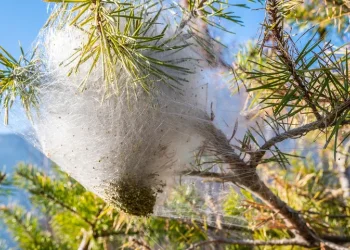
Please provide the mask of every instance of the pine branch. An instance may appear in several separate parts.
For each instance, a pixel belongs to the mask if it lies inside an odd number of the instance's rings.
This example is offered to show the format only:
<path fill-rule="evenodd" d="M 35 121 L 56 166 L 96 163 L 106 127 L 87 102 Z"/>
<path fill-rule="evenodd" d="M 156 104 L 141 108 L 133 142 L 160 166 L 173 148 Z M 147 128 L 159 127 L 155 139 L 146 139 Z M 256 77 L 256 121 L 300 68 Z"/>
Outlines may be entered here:
<path fill-rule="evenodd" d="M 284 239 L 278 240 L 264 241 L 256 240 L 244 239 L 240 240 L 220 239 L 216 239 L 212 240 L 209 240 L 200 242 L 191 246 L 191 247 L 187 248 L 187 250 L 193 250 L 197 249 L 206 245 L 210 245 L 214 244 L 215 245 L 224 244 L 228 245 L 253 246 L 298 246 L 309 247 L 309 245 L 302 240 L 296 239 Z"/>
<path fill-rule="evenodd" d="M 7 195 L 11 193 L 11 179 L 10 181 L 7 174 L 0 171 L 0 198 L 3 195 Z"/>
<path fill-rule="evenodd" d="M 33 233 L 34 231 L 32 225 L 29 225 L 29 226 L 24 222 L 23 217 L 24 212 L 18 208 L 16 209 L 18 210 L 13 210 L 5 206 L 1 206 L 0 209 L 1 212 L 6 216 L 13 219 L 18 227 L 17 232 L 21 231 L 21 228 L 27 237 L 28 236 L 32 242 L 36 245 L 38 244 L 37 237 Z"/>
<path fill-rule="evenodd" d="M 216 231 L 218 230 L 218 227 L 207 222 L 202 222 L 202 221 L 184 218 L 178 218 L 174 219 L 167 217 L 161 216 L 157 216 L 157 218 L 162 218 L 166 220 L 174 220 L 179 221 L 183 223 L 187 224 L 191 226 L 197 226 L 197 224 L 201 226 L 204 229 L 210 229 Z M 250 233 L 254 233 L 254 230 L 252 230 L 243 226 L 235 225 L 229 225 L 223 224 L 221 229 L 233 231 L 238 231 Z M 201 175 L 198 176 L 201 177 Z"/>
<path fill-rule="evenodd" d="M 18 206 L 12 207 L 0 206 L 0 215 L 4 221 L 10 231 L 14 236 L 19 245 L 23 249 L 36 249 L 39 245 L 43 249 L 52 249 L 52 250 L 64 248 L 64 245 L 61 245 L 61 242 L 56 242 L 51 232 L 44 230 L 40 224 L 39 218 L 30 213 Z"/>
<path fill-rule="evenodd" d="M 267 24 L 274 39 L 276 43 L 275 47 L 279 54 L 280 59 L 284 64 L 287 68 L 296 83 L 296 86 L 301 94 L 302 94 L 305 100 L 308 105 L 312 110 L 317 120 L 321 120 L 322 116 L 320 115 L 318 110 L 312 99 L 309 91 L 306 87 L 306 83 L 299 75 L 296 68 L 288 47 L 288 40 L 285 40 L 284 36 L 283 25 L 283 19 L 281 7 L 283 1 L 277 0 L 268 0 L 267 4 L 268 24 Z M 269 32 L 265 33 L 269 35 Z M 261 45 L 264 46 L 264 44 Z"/>
<path fill-rule="evenodd" d="M 63 202 L 62 202 L 55 197 L 47 193 L 43 192 L 32 192 L 37 195 L 41 195 L 42 197 L 47 199 L 53 202 L 62 208 L 68 211 L 77 216 L 85 222 L 91 226 L 93 226 L 93 222 L 90 221 L 86 218 L 71 207 Z"/>
<path fill-rule="evenodd" d="M 195 176 L 208 181 L 216 182 L 220 182 L 222 183 L 227 182 L 231 182 L 235 175 L 231 174 L 232 175 L 227 174 L 211 172 L 207 172 L 192 170 L 188 170 L 190 171 L 184 171 L 180 173 L 180 175 L 187 176 Z"/>
<path fill-rule="evenodd" d="M 275 136 L 267 141 L 261 146 L 259 150 L 252 154 L 249 166 L 253 168 L 257 166 L 260 162 L 267 151 L 272 147 L 278 143 L 283 141 L 287 139 L 292 139 L 304 135 L 309 132 L 330 127 L 337 125 L 339 118 L 343 115 L 344 112 L 350 109 L 350 100 L 347 100 L 338 107 L 334 109 L 334 111 L 322 119 L 291 130 Z M 350 120 L 344 120 L 338 124 L 340 126 L 346 125 L 350 124 Z"/>
<path fill-rule="evenodd" d="M 55 183 L 51 182 L 44 174 L 38 171 L 34 168 L 21 164 L 16 172 L 17 176 L 24 179 L 24 180 L 29 182 L 33 186 L 28 188 L 29 192 L 35 195 L 40 196 L 52 202 L 56 205 L 70 212 L 88 224 L 88 225 L 93 226 L 93 222 L 92 222 L 87 218 L 81 214 L 76 210 L 75 210 L 71 204 L 67 203 L 63 200 L 60 199 L 63 197 L 57 196 L 56 189 Z M 23 186 L 27 184 L 21 182 L 19 184 Z"/>
<path fill-rule="evenodd" d="M 250 246 L 296 246 L 309 247 L 311 246 L 301 240 L 297 239 L 290 239 L 272 240 L 268 241 L 252 240 L 247 239 L 245 240 L 239 240 L 219 239 L 215 239 L 213 240 L 209 240 L 200 242 L 191 246 L 191 247 L 187 248 L 187 250 L 194 250 L 198 248 L 198 247 L 202 247 L 206 245 L 213 245 L 211 244 L 218 245 L 224 244 L 229 245 L 238 245 L 243 246 L 241 245 Z M 349 248 L 338 246 L 332 243 L 328 242 L 324 242 L 323 245 L 327 246 L 332 249 L 337 250 L 345 250 Z"/>
<path fill-rule="evenodd" d="M 255 168 L 251 168 L 248 163 L 246 163 L 235 153 L 225 135 L 219 130 L 212 125 L 211 127 L 212 131 L 211 133 L 213 137 L 207 138 L 210 143 L 210 147 L 214 149 L 218 152 L 218 157 L 222 158 L 223 161 L 230 165 L 230 168 L 234 176 L 231 181 L 235 184 L 248 190 L 253 193 L 268 205 L 275 213 L 280 214 L 289 228 L 295 228 L 291 230 L 295 236 L 303 239 L 307 244 L 314 245 L 319 241 L 317 235 L 308 226 L 302 217 L 295 210 L 290 207 L 270 190 L 260 178 L 256 172 Z"/>
<path fill-rule="evenodd" d="M 350 10 L 350 5 L 349 1 L 345 0 L 326 0 L 322 1 L 316 0 L 310 0 L 306 1 L 302 1 L 302 4 L 296 0 L 292 7 L 293 10 L 286 15 L 286 19 L 291 23 L 297 23 L 301 29 L 305 29 L 305 25 L 307 27 L 316 26 L 317 30 L 321 37 L 325 35 L 327 31 L 331 31 L 333 28 L 337 30 L 338 34 L 342 34 L 347 31 L 349 27 L 348 22 L 348 17 Z"/>
<path fill-rule="evenodd" d="M 229 169 L 233 172 L 231 181 L 235 184 L 248 190 L 254 194 L 264 202 L 273 211 L 282 217 L 287 227 L 290 228 L 296 239 L 304 241 L 304 245 L 315 246 L 319 246 L 323 241 L 306 222 L 298 212 L 289 206 L 270 190 L 257 174 L 255 170 L 256 165 L 252 167 L 249 163 L 244 162 L 236 153 L 223 133 L 215 128 L 214 126 L 210 126 L 212 130 L 211 135 L 207 137 L 208 142 L 211 145 L 207 145 L 207 150 L 214 149 L 220 159 L 224 162 L 230 165 Z M 298 135 L 302 132 L 302 134 L 311 129 L 323 128 L 330 125 L 334 124 L 337 117 L 337 113 L 333 113 L 326 118 L 326 120 L 315 122 L 294 132 Z M 338 107 L 337 111 L 341 113 L 347 109 L 350 105 L 350 100 Z M 220 175 L 214 174 L 214 177 L 223 177 Z M 281 140 L 286 139 L 282 135 Z"/>
<path fill-rule="evenodd" d="M 36 109 L 38 108 L 39 100 L 37 90 L 40 80 L 39 61 L 36 57 L 36 51 L 35 49 L 29 57 L 25 53 L 20 45 L 21 56 L 17 61 L 10 53 L 0 46 L 0 103 L 5 111 L 4 120 L 5 125 L 7 125 L 9 120 L 9 111 L 13 105 L 16 99 L 20 99 L 22 105 L 30 121 L 32 117 L 31 114 L 32 108 Z"/>
<path fill-rule="evenodd" d="M 345 236 L 329 235 L 322 235 L 322 239 L 327 241 L 339 244 L 348 243 L 350 242 L 350 238 L 349 236 Z"/>
<path fill-rule="evenodd" d="M 69 75 L 77 72 L 84 63 L 89 63 L 89 71 L 86 77 L 82 82 L 80 87 L 83 91 L 88 78 L 98 63 L 102 63 L 104 67 L 104 79 L 107 84 L 107 92 L 111 88 L 117 91 L 126 86 L 132 88 L 140 85 L 147 93 L 151 90 L 155 82 L 164 82 L 176 88 L 178 84 L 182 84 L 184 80 L 181 76 L 193 73 L 192 71 L 179 65 L 180 60 L 192 60 L 188 58 L 178 58 L 177 62 L 170 62 L 167 56 L 171 53 L 175 53 L 191 45 L 175 36 L 166 37 L 166 32 L 169 26 L 160 15 L 163 10 L 161 2 L 135 1 L 81 0 L 44 0 L 48 2 L 61 3 L 63 7 L 55 10 L 49 18 L 48 25 L 69 26 L 73 25 L 79 29 L 88 31 L 87 36 L 82 45 L 71 57 L 66 63 L 73 64 Z M 123 70 L 127 71 L 130 77 L 125 86 L 125 80 L 120 80 L 119 73 Z"/>
<path fill-rule="evenodd" d="M 134 238 L 133 237 L 130 241 L 131 248 L 132 247 L 138 247 L 136 248 L 142 247 L 143 250 L 151 250 L 153 249 L 144 242 L 140 240 L 138 240 Z"/>
<path fill-rule="evenodd" d="M 239 184 L 249 190 L 261 199 L 266 204 L 277 214 L 281 215 L 284 220 L 287 227 L 292 228 L 291 231 L 298 240 L 303 241 L 305 245 L 308 245 L 308 247 L 319 246 L 322 244 L 328 245 L 331 249 L 346 249 L 331 243 L 325 241 L 318 236 L 306 222 L 298 212 L 290 207 L 270 190 L 260 179 L 258 175 L 254 173 L 254 175 L 248 177 L 240 180 Z"/>

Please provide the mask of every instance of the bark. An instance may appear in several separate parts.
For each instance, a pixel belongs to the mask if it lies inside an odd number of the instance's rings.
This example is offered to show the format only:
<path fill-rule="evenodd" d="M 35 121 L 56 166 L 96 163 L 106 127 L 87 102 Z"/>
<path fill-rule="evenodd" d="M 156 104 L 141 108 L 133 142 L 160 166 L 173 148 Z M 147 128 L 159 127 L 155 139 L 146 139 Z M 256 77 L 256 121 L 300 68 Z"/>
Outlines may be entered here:
<path fill-rule="evenodd" d="M 91 235 L 89 234 L 87 233 L 89 232 L 84 232 L 82 241 L 81 242 L 79 246 L 78 250 L 88 250 L 89 248 L 90 243 L 91 239 Z"/>
<path fill-rule="evenodd" d="M 294 129 L 292 129 L 281 134 L 279 134 L 265 142 L 260 148 L 260 149 L 253 154 L 250 161 L 250 167 L 255 167 L 258 165 L 265 154 L 269 149 L 278 143 L 283 141 L 287 139 L 291 139 L 302 136 L 312 131 L 321 129 L 331 127 L 335 125 L 338 119 L 342 115 L 344 111 L 348 110 L 350 107 L 350 100 L 347 100 L 328 115 L 321 120 L 316 121 Z M 338 125 L 346 125 L 350 124 L 350 120 L 344 120 Z"/>
<path fill-rule="evenodd" d="M 257 173 L 251 174 L 250 172 L 249 177 L 245 178 L 241 178 L 240 180 L 236 180 L 236 183 L 250 191 L 258 197 L 275 212 L 281 216 L 284 220 L 286 225 L 300 242 L 304 240 L 305 245 L 310 245 L 308 246 L 317 245 L 318 237 L 314 231 L 308 226 L 306 222 L 298 212 L 290 207 L 270 190 L 265 184 L 259 177 Z"/>
<path fill-rule="evenodd" d="M 217 245 L 221 244 L 236 245 L 257 246 L 278 246 L 284 245 L 282 246 L 295 245 L 307 247 L 308 246 L 305 242 L 295 239 L 291 239 L 273 240 L 269 241 L 249 240 L 250 239 L 242 240 L 238 240 L 221 239 L 217 239 L 213 240 L 203 241 L 193 245 L 186 250 L 188 250 L 203 249 L 198 247 L 204 247 L 202 246 L 213 244 Z"/>
<path fill-rule="evenodd" d="M 203 241 L 193 245 L 186 250 L 204 249 L 202 247 L 206 245 L 214 244 L 217 245 L 221 244 L 234 245 L 259 246 L 295 246 L 310 247 L 304 242 L 297 239 L 289 239 L 273 240 L 269 241 L 251 240 L 247 239 L 245 240 L 240 240 L 218 239 L 214 239 L 216 240 L 211 240 Z M 332 243 L 326 242 L 322 245 L 337 250 L 346 250 L 349 248 L 339 246 Z"/>
<path fill-rule="evenodd" d="M 211 126 L 209 135 L 207 134 L 208 145 L 206 145 L 206 150 L 217 153 L 217 157 L 223 162 L 229 164 L 229 168 L 231 172 L 229 175 L 210 173 L 214 179 L 220 179 L 225 182 L 229 180 L 235 184 L 248 190 L 263 201 L 273 211 L 281 216 L 287 226 L 294 235 L 296 241 L 308 247 L 319 246 L 322 244 L 326 245 L 332 249 L 343 249 L 342 247 L 332 243 L 327 242 L 320 238 L 306 222 L 300 213 L 289 206 L 270 190 L 260 178 L 256 171 L 256 167 L 242 160 L 232 147 L 224 134 L 213 126 Z M 326 126 L 327 123 L 319 121 L 294 130 L 293 134 L 302 134 L 307 131 Z M 288 136 L 283 135 L 277 136 L 277 139 L 272 139 L 271 146 L 277 141 L 281 141 L 293 137 L 289 134 Z M 348 101 L 341 109 L 350 106 L 350 101 Z M 333 116 L 328 119 L 335 120 L 336 117 Z"/>

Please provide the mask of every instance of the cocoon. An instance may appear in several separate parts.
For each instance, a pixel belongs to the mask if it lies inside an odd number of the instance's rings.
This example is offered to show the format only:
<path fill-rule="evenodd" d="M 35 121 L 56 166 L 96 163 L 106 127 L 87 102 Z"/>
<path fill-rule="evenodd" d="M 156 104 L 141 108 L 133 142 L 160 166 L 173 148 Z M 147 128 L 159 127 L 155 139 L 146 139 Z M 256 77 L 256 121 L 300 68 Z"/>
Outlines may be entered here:
<path fill-rule="evenodd" d="M 145 92 L 139 85 L 130 86 L 134 79 L 121 64 L 114 65 L 118 76 L 119 91 L 117 95 L 107 91 L 103 78 L 103 63 L 99 60 L 88 78 L 84 91 L 79 91 L 79 86 L 89 73 L 92 61 L 88 61 L 81 65 L 78 72 L 68 77 L 70 67 L 61 66 L 88 38 L 87 34 L 75 27 L 66 25 L 60 28 L 48 28 L 39 36 L 38 43 L 42 63 L 43 75 L 39 89 L 40 99 L 40 115 L 34 119 L 34 128 L 43 152 L 64 170 L 88 189 L 128 213 L 144 216 L 152 213 L 158 196 L 166 186 L 171 186 L 177 173 L 189 168 L 199 147 L 208 141 L 217 141 L 212 145 L 219 145 L 218 140 L 226 140 L 225 135 L 215 128 L 208 114 L 212 112 L 210 108 L 215 95 L 207 95 L 210 88 L 214 89 L 202 73 L 207 64 L 200 54 L 200 50 L 192 39 L 179 34 L 173 42 L 181 45 L 185 43 L 194 44 L 176 52 L 161 52 L 151 55 L 164 60 L 180 62 L 179 66 L 189 69 L 192 73 L 178 76 L 185 80 L 174 88 L 168 83 L 155 78 L 149 92 Z M 173 37 L 176 31 L 168 29 L 165 39 Z M 164 68 L 169 75 L 179 74 L 179 71 Z M 231 114 L 230 121 L 236 116 Z M 220 120 L 216 125 L 224 123 Z"/>
<path fill-rule="evenodd" d="M 69 25 L 60 29 L 50 28 L 43 33 L 39 40 L 45 72 L 40 89 L 40 116 L 34 120 L 34 127 L 43 151 L 65 171 L 87 188 L 113 203 L 126 212 L 138 215 L 145 215 L 152 213 L 157 194 L 176 171 L 180 171 L 190 164 L 195 151 L 202 143 L 204 139 L 197 130 L 208 122 L 205 97 L 207 89 L 203 85 L 203 78 L 197 69 L 204 64 L 191 46 L 176 53 L 158 54 L 168 60 L 177 60 L 183 58 L 193 58 L 193 60 L 184 60 L 181 66 L 189 69 L 195 73 L 181 76 L 187 80 L 175 90 L 166 83 L 155 81 L 149 94 L 140 87 L 130 87 L 131 77 L 119 64 L 115 66 L 119 73 L 119 94 L 107 96 L 103 80 L 103 64 L 99 62 L 87 81 L 85 90 L 81 92 L 77 89 L 88 73 L 91 63 L 89 61 L 80 67 L 77 73 L 69 77 L 67 76 L 69 67 L 64 67 L 60 64 L 69 58 L 87 37 L 82 31 Z M 179 39 L 179 44 L 184 42 Z"/>

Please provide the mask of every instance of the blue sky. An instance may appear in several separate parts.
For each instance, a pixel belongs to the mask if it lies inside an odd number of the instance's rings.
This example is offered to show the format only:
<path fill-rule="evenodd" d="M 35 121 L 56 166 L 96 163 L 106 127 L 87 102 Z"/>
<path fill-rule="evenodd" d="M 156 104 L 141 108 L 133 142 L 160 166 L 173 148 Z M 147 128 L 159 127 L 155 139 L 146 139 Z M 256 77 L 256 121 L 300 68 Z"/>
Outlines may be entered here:
<path fill-rule="evenodd" d="M 47 8 L 47 4 L 40 0 L 12 0 L 8 1 L 1 1 L 0 6 L 0 45 L 12 53 L 16 56 L 19 55 L 19 49 L 18 42 L 20 41 L 25 50 L 30 49 L 31 44 L 34 40 L 40 29 L 45 22 L 48 16 Z"/>
<path fill-rule="evenodd" d="M 34 41 L 36 36 L 48 17 L 47 3 L 45 3 L 41 0 L 12 0 L 8 1 L 1 1 L 0 10 L 0 45 L 15 55 L 19 55 L 18 42 L 20 41 L 23 46 L 26 50 L 30 50 L 30 44 Z M 236 34 L 234 39 L 238 42 L 242 42 L 248 39 L 256 37 L 256 33 L 259 23 L 263 18 L 263 11 L 257 11 L 241 8 L 237 8 L 235 12 L 240 16 L 245 23 L 245 27 L 240 27 L 237 25 L 229 29 L 234 31 Z M 235 0 L 231 3 L 248 3 L 248 1 L 243 0 L 237 1 Z M 253 4 L 252 8 L 261 8 L 261 4 Z"/>

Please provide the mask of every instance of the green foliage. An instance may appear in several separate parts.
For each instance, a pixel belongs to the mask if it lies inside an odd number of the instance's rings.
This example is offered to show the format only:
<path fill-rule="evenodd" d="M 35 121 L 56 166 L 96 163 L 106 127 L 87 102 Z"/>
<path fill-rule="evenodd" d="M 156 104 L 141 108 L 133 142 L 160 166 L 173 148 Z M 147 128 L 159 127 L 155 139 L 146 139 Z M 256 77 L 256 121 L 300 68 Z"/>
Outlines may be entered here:
<path fill-rule="evenodd" d="M 181 222 L 181 220 L 171 219 L 166 220 L 166 219 L 159 218 L 151 218 L 146 222 L 149 227 L 148 234 L 147 233 L 146 238 L 151 244 L 152 249 L 159 245 L 168 249 L 185 249 L 189 245 L 196 242 L 207 239 L 207 234 L 205 230 L 201 226 L 196 224 L 195 222 L 191 223 L 187 222 Z M 166 233 L 163 232 L 166 231 Z"/>
<path fill-rule="evenodd" d="M 153 218 L 144 218 L 137 220 L 133 217 L 117 211 L 114 207 L 107 204 L 101 199 L 92 193 L 86 190 L 78 183 L 54 167 L 51 177 L 31 165 L 19 164 L 13 182 L 16 186 L 29 192 L 33 211 L 16 205 L 2 206 L 0 215 L 14 239 L 22 249 L 76 249 L 85 244 L 92 249 L 103 249 L 105 245 L 116 246 L 123 246 L 127 249 L 138 249 L 140 241 L 151 246 L 161 245 L 170 249 L 182 249 L 197 241 L 206 239 L 206 232 L 204 228 L 189 221 L 178 221 L 169 219 Z"/>
<path fill-rule="evenodd" d="M 44 1 L 57 4 L 44 27 L 53 26 L 58 29 L 68 26 L 73 26 L 81 31 L 86 38 L 81 47 L 77 49 L 75 53 L 60 64 L 71 67 L 68 75 L 76 73 L 82 65 L 88 63 L 89 71 L 79 87 L 81 91 L 86 89 L 86 81 L 98 64 L 103 65 L 106 92 L 119 93 L 121 86 L 127 86 L 125 91 L 132 93 L 137 86 L 141 86 L 146 92 L 150 92 L 156 82 L 161 82 L 177 88 L 184 83 L 184 76 L 193 73 L 188 68 L 180 65 L 185 61 L 198 62 L 192 58 L 178 58 L 174 60 L 167 59 L 167 55 L 174 54 L 189 46 L 193 46 L 186 37 L 193 36 L 202 48 L 215 57 L 215 52 L 204 34 L 198 35 L 199 30 L 191 19 L 199 19 L 208 25 L 224 31 L 229 32 L 220 22 L 225 20 L 235 24 L 243 24 L 238 15 L 234 15 L 232 8 L 237 7 L 248 7 L 244 4 L 232 4 L 228 1 L 188 1 L 188 8 L 175 4 L 166 7 L 166 3 L 162 1 L 143 0 L 133 1 L 98 0 L 46 0 Z M 21 100 L 22 104 L 29 118 L 31 117 L 30 109 L 38 106 L 39 102 L 36 89 L 40 83 L 40 70 L 41 64 L 35 55 L 35 50 L 28 60 L 21 47 L 22 57 L 17 61 L 4 49 L 0 46 L 0 66 L 4 66 L 4 70 L 0 69 L 0 82 L 1 86 L 0 95 L 5 111 L 5 123 L 8 123 L 8 112 L 18 96 Z M 170 28 L 177 31 L 169 38 L 169 23 L 161 12 L 170 9 L 179 14 L 181 20 L 177 28 Z M 129 72 L 129 79 L 120 78 L 123 71 Z M 175 16 L 173 22 L 175 27 L 177 20 Z"/>
<path fill-rule="evenodd" d="M 199 206 L 203 212 L 208 205 L 202 201 L 193 188 L 181 188 L 169 198 L 168 208 L 179 218 L 175 219 L 151 218 L 136 219 L 119 212 L 85 189 L 65 174 L 55 169 L 51 177 L 31 166 L 20 164 L 13 182 L 28 191 L 35 210 L 31 212 L 18 206 L 2 206 L 0 215 L 13 235 L 15 240 L 22 249 L 77 249 L 86 239 L 91 249 L 102 249 L 105 244 L 112 246 L 122 245 L 127 249 L 142 249 L 142 244 L 152 247 L 162 246 L 168 249 L 183 249 L 196 242 L 207 239 L 210 225 L 206 225 L 206 219 L 198 219 L 206 215 L 199 212 Z M 301 214 L 319 235 L 350 235 L 349 227 L 350 217 L 349 201 L 344 201 L 339 185 L 336 172 L 331 165 L 315 165 L 315 161 L 308 157 L 304 161 L 296 160 L 291 161 L 293 168 L 277 171 L 273 164 L 261 166 L 270 178 L 270 185 L 275 193 Z M 276 213 L 248 191 L 232 189 L 221 202 L 225 213 L 225 224 L 221 224 L 226 231 L 231 225 L 236 225 L 235 231 L 227 231 L 223 234 L 230 238 L 234 237 L 258 240 L 268 240 L 284 238 L 288 237 L 288 228 Z M 246 249 L 242 246 L 233 245 L 225 249 Z M 283 245 L 283 247 L 268 247 L 268 249 L 292 249 Z"/>
<path fill-rule="evenodd" d="M 35 250 L 40 249 L 68 249 L 62 242 L 54 242 L 53 240 L 51 232 L 43 227 L 38 218 L 29 213 L 23 209 L 19 207 L 9 208 L 5 207 L 1 207 L 1 212 L 0 216 L 5 219 L 4 220 L 10 231 L 15 232 L 14 240 L 18 242 L 20 247 L 23 249 L 31 249 Z"/>
<path fill-rule="evenodd" d="M 263 96 L 260 97 L 262 103 L 266 104 L 263 108 L 272 108 L 274 117 L 278 121 L 294 117 L 301 113 L 304 115 L 310 114 L 310 104 L 305 103 L 305 93 L 301 92 L 300 87 L 295 83 L 295 78 L 303 79 L 308 95 L 312 97 L 312 104 L 324 114 L 328 114 L 332 109 L 348 99 L 349 88 L 348 83 L 348 60 L 337 58 L 331 53 L 332 48 L 326 44 L 322 49 L 320 46 L 320 41 L 313 43 L 311 39 L 299 52 L 294 54 L 294 58 L 290 58 L 296 71 L 291 72 L 289 67 L 278 54 L 274 57 L 265 57 L 265 64 L 259 64 L 261 70 L 255 70 L 250 72 L 250 79 L 260 79 L 259 86 L 249 88 L 248 91 L 263 90 Z M 315 53 L 315 49 L 320 49 L 320 53 Z M 348 57 L 347 51 L 345 57 Z"/>
<path fill-rule="evenodd" d="M 242 151 L 250 150 L 255 147 L 261 147 L 267 141 L 263 127 L 267 125 L 274 134 L 279 135 L 304 124 L 323 119 L 330 127 L 325 129 L 326 136 L 324 140 L 325 148 L 334 140 L 333 146 L 334 158 L 338 148 L 342 144 L 338 140 L 338 136 L 341 132 L 342 124 L 346 124 L 349 119 L 348 110 L 344 107 L 349 100 L 349 88 L 348 79 L 349 75 L 348 52 L 346 48 L 337 48 L 329 42 L 324 42 L 313 35 L 300 45 L 294 40 L 304 39 L 302 35 L 295 39 L 283 30 L 284 17 L 295 10 L 297 5 L 296 1 L 270 1 L 266 9 L 270 16 L 264 23 L 265 31 L 260 45 L 248 43 L 238 52 L 232 78 L 238 89 L 243 85 L 250 94 L 245 107 L 249 112 L 245 114 L 248 119 L 262 118 L 264 125 L 259 123 L 247 133 L 242 143 Z M 275 145 L 269 150 L 272 157 L 266 159 L 262 162 L 273 161 L 284 167 L 291 163 L 287 159 L 298 156 L 284 152 Z"/>
<path fill-rule="evenodd" d="M 33 215 L 18 206 L 4 208 L 5 213 L 2 214 L 4 220 L 15 239 L 23 249 L 77 249 L 81 242 L 82 238 L 88 238 L 87 243 L 95 249 L 101 249 L 105 238 L 112 242 L 122 242 L 125 236 L 138 234 L 129 228 L 131 221 L 127 219 L 124 215 L 119 213 L 109 206 L 105 204 L 102 200 L 86 190 L 79 184 L 61 172 L 56 169 L 54 179 L 48 176 L 42 172 L 31 166 L 20 164 L 14 178 L 14 183 L 19 187 L 26 189 L 30 194 L 30 198 L 34 207 L 36 209 Z M 17 222 L 23 220 L 23 231 L 17 230 Z M 25 235 L 26 231 L 36 233 L 32 236 Z M 44 244 L 52 244 L 50 247 Z M 36 230 L 30 230 L 32 228 Z"/>
<path fill-rule="evenodd" d="M 0 197 L 2 196 L 9 195 L 11 192 L 11 184 L 12 184 L 7 175 L 7 174 L 0 171 Z"/>
<path fill-rule="evenodd" d="M 9 111 L 15 101 L 19 98 L 23 107 L 24 108 L 29 119 L 31 119 L 31 108 L 38 108 L 38 103 L 37 88 L 40 80 L 40 76 L 38 68 L 40 62 L 35 57 L 36 49 L 28 58 L 25 54 L 21 46 L 20 48 L 21 52 L 20 60 L 16 60 L 13 56 L 2 47 L 0 45 L 0 102 L 5 112 L 4 119 L 5 124 L 8 124 L 9 117 Z"/>
<path fill-rule="evenodd" d="M 190 59 L 180 58 L 178 62 L 174 61 L 168 61 L 160 53 L 166 54 L 167 52 L 176 53 L 189 45 L 177 39 L 177 43 L 173 43 L 177 36 L 164 38 L 169 26 L 162 20 L 161 13 L 163 10 L 159 2 L 145 1 L 135 1 L 131 2 L 103 0 L 75 1 L 69 1 L 47 0 L 47 2 L 63 3 L 51 15 L 48 25 L 61 25 L 62 20 L 69 20 L 70 24 L 78 28 L 87 34 L 87 38 L 80 49 L 67 60 L 64 64 L 75 64 L 70 73 L 76 72 L 83 63 L 89 62 L 90 68 L 89 73 L 86 78 L 82 83 L 81 88 L 85 89 L 85 83 L 90 74 L 98 63 L 102 63 L 104 67 L 104 75 L 106 82 L 114 91 L 118 92 L 121 85 L 126 80 L 120 78 L 120 72 L 125 70 L 131 75 L 131 82 L 128 83 L 132 88 L 140 84 L 145 91 L 149 92 L 155 81 L 160 81 L 166 84 L 174 85 L 180 83 L 183 79 L 178 75 L 188 74 L 192 73 L 187 69 L 177 65 L 181 61 Z M 116 65 L 121 65 L 119 66 L 116 71 Z"/>
<path fill-rule="evenodd" d="M 344 200 L 342 196 L 342 191 L 339 185 L 336 169 L 331 166 L 323 165 L 315 165 L 315 161 L 308 157 L 303 162 L 292 160 L 293 168 L 283 172 L 285 176 L 273 174 L 275 188 L 279 191 L 279 195 L 298 211 L 305 216 L 305 218 L 313 227 L 319 235 L 350 235 L 350 228 L 346 225 L 350 225 L 350 219 L 349 200 Z"/>
<path fill-rule="evenodd" d="M 349 236 L 350 213 L 349 204 L 350 200 L 344 201 L 342 197 L 342 193 L 338 181 L 336 169 L 332 169 L 332 165 L 326 166 L 321 164 L 315 165 L 315 161 L 308 157 L 303 161 L 295 159 L 291 161 L 292 168 L 276 172 L 276 168 L 271 164 L 261 166 L 262 170 L 270 177 L 270 187 L 282 200 L 287 201 L 290 206 L 301 214 L 312 227 L 318 235 L 338 235 Z M 271 208 L 263 204 L 258 198 L 253 196 L 250 192 L 242 190 L 242 196 L 233 189 L 224 202 L 224 209 L 228 214 L 244 216 L 247 223 L 247 227 L 253 231 L 251 237 L 255 240 L 262 240 L 266 241 L 274 239 L 288 238 L 288 228 L 284 223 Z M 301 249 L 297 247 L 279 246 L 273 247 L 265 247 L 261 249 Z"/>
<path fill-rule="evenodd" d="M 188 15 L 193 17 L 198 18 L 208 25 L 226 32 L 232 33 L 221 24 L 224 19 L 235 24 L 243 24 L 239 16 L 235 15 L 232 9 L 234 7 L 239 7 L 248 8 L 246 4 L 233 4 L 229 2 L 231 1 L 226 0 L 222 1 L 216 0 L 203 1 L 199 0 L 188 0 L 188 7 L 187 11 L 189 11 Z M 186 18 L 184 21 L 187 22 Z"/>

